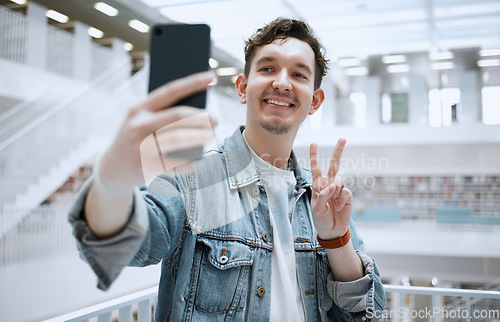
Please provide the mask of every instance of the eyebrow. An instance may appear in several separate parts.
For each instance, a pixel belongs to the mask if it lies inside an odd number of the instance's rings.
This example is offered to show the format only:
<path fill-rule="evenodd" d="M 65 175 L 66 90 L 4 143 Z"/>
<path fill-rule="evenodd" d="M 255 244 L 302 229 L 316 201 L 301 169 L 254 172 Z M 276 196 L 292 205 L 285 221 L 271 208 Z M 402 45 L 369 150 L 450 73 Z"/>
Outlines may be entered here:
<path fill-rule="evenodd" d="M 273 57 L 269 56 L 263 56 L 256 61 L 256 66 L 268 62 L 273 62 L 277 60 Z M 312 70 L 307 64 L 301 63 L 296 63 L 295 66 L 301 69 L 303 69 L 307 71 L 308 73 L 312 75 Z"/>

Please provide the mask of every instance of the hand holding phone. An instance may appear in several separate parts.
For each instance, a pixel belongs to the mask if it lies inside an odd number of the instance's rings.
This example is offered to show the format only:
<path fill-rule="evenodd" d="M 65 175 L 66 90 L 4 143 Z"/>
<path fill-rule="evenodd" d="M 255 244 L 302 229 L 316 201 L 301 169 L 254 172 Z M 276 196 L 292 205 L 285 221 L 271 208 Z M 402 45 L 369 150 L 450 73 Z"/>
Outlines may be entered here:
<path fill-rule="evenodd" d="M 102 182 L 111 189 L 126 189 L 146 183 L 168 170 L 196 159 L 201 156 L 203 145 L 215 143 L 215 139 L 212 128 L 217 122 L 208 116 L 202 109 L 185 105 L 195 105 L 199 107 L 204 107 L 205 101 L 204 95 L 200 105 L 191 101 L 197 94 L 205 91 L 214 78 L 213 72 L 204 72 L 182 77 L 185 74 L 194 73 L 193 63 L 195 59 L 200 69 L 208 69 L 209 49 L 210 39 L 209 34 L 205 34 L 202 49 L 183 49 L 184 52 L 191 52 L 191 63 L 181 59 L 174 62 L 176 69 L 183 73 L 171 74 L 173 54 L 165 52 L 168 47 L 176 51 L 180 50 L 181 44 L 175 41 L 168 46 L 169 40 L 158 37 L 170 34 L 161 32 L 157 37 L 151 37 L 154 44 L 151 49 L 152 62 L 150 87 L 151 91 L 146 100 L 131 108 L 123 124 L 110 147 L 106 151 L 101 162 Z M 182 42 L 190 42 L 188 38 L 181 37 Z M 204 52 L 203 56 L 198 55 L 200 51 Z M 180 55 L 176 57 L 187 57 L 188 55 Z M 182 25 L 189 29 L 189 25 Z"/>
<path fill-rule="evenodd" d="M 151 33 L 151 45 L 150 52 L 151 58 L 149 88 L 150 92 L 159 87 L 174 80 L 209 69 L 210 47 L 210 29 L 208 25 L 202 24 L 191 25 L 187 24 L 166 24 L 154 26 Z M 152 136 L 146 140 L 153 140 L 160 157 L 164 173 L 169 168 L 166 164 L 166 158 L 191 161 L 201 157 L 203 150 L 203 145 L 193 145 L 173 151 L 168 144 L 162 144 L 162 135 L 167 137 L 169 129 L 173 125 L 169 125 L 151 134 Z M 174 105 L 186 105 L 203 109 L 206 105 L 206 90 L 194 94 L 175 103 Z M 195 126 L 195 122 L 191 124 L 184 122 L 186 127 Z M 190 138 L 186 137 L 187 144 Z"/>

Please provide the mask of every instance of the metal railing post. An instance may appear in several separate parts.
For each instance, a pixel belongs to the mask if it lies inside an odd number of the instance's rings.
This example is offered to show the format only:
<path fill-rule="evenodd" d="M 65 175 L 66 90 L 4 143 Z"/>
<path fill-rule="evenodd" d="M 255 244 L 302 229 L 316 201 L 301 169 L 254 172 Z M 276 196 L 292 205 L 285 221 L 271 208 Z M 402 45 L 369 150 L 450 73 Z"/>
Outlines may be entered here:
<path fill-rule="evenodd" d="M 138 321 L 151 321 L 151 301 L 149 298 L 145 300 L 138 303 L 138 307 L 137 318 Z"/>
<path fill-rule="evenodd" d="M 112 322 L 112 312 L 107 312 L 102 314 L 97 317 L 98 318 L 98 322 Z"/>
<path fill-rule="evenodd" d="M 133 314 L 132 309 L 132 305 L 130 304 L 127 305 L 119 309 L 119 320 L 117 321 L 124 322 L 132 322 L 132 316 Z"/>
<path fill-rule="evenodd" d="M 467 316 L 466 321 L 469 322 L 471 321 L 471 299 L 468 295 L 466 298 L 466 309 L 468 313 Z"/>

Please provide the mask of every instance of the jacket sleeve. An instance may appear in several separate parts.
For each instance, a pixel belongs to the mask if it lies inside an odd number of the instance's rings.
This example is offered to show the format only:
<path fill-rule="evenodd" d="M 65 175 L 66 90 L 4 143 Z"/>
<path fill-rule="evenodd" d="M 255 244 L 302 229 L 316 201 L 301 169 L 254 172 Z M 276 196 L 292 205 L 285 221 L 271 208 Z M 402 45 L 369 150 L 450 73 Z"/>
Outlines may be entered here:
<path fill-rule="evenodd" d="M 351 238 L 354 247 L 363 265 L 364 272 L 364 276 L 357 280 L 349 282 L 343 282 L 335 281 L 331 270 L 327 277 L 327 289 L 335 304 L 339 307 L 349 312 L 352 318 L 356 321 L 370 321 L 369 317 L 374 316 L 370 312 L 385 310 L 386 300 L 385 292 L 380 279 L 380 274 L 377 266 L 374 260 L 367 255 L 364 244 L 358 233 L 352 220 L 350 221 Z"/>
<path fill-rule="evenodd" d="M 178 189 L 177 181 L 173 178 L 156 178 L 147 188 L 143 186 L 134 190 L 134 196 L 133 205 L 131 209 L 128 223 L 123 230 L 111 237 L 104 239 L 99 239 L 92 233 L 85 220 L 84 211 L 85 201 L 93 181 L 92 176 L 83 186 L 76 198 L 69 212 L 69 221 L 72 226 L 80 257 L 90 265 L 98 279 L 97 287 L 102 290 L 107 290 L 117 277 L 125 266 L 144 266 L 155 264 L 171 255 L 179 243 L 182 235 L 186 214 L 182 197 Z"/>

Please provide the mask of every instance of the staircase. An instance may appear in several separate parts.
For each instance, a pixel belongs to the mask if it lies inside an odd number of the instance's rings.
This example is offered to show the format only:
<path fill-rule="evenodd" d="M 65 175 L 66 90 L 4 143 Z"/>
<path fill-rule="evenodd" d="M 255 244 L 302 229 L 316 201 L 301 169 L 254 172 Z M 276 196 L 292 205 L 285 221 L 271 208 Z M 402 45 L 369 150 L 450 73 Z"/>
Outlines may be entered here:
<path fill-rule="evenodd" d="M 123 70 L 129 68 L 130 61 L 128 57 L 118 62 L 92 82 L 75 89 L 73 84 L 65 90 L 50 88 L 42 95 L 30 101 L 22 103 L 0 117 L 0 238 L 19 223 L 32 209 L 36 207 L 65 182 L 70 174 L 80 165 L 103 150 L 109 143 L 111 137 L 118 128 L 131 105 L 145 97 L 148 71 L 144 69 L 127 79 L 123 77 Z"/>

